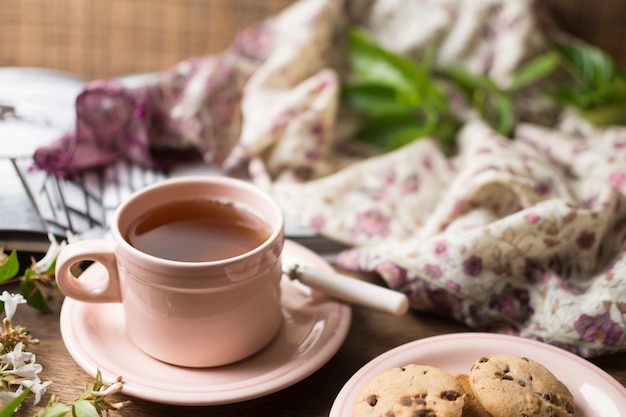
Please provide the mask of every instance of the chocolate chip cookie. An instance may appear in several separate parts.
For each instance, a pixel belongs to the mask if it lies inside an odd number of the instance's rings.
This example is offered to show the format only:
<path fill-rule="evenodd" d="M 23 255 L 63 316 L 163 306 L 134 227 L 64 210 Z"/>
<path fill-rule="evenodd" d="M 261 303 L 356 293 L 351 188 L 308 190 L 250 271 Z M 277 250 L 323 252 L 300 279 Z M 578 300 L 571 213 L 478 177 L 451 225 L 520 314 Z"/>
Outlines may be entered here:
<path fill-rule="evenodd" d="M 465 373 L 455 375 L 455 379 L 460 383 L 464 390 L 466 394 L 462 415 L 464 417 L 492 417 L 484 408 L 477 399 L 472 390 L 469 383 L 469 375 Z"/>
<path fill-rule="evenodd" d="M 409 364 L 402 367 L 392 368 L 382 372 L 372 379 L 361 391 L 355 403 L 353 417 L 461 417 L 466 394 L 458 381 L 446 371 L 430 366 L 414 364 Z"/>
<path fill-rule="evenodd" d="M 495 354 L 479 358 L 473 365 L 469 375 L 469 384 L 476 398 L 486 410 L 494 417 L 526 416 L 539 417 L 572 417 L 574 412 L 574 401 L 572 395 L 564 383 L 560 381 L 546 368 L 542 364 L 527 358 L 503 354 Z"/>

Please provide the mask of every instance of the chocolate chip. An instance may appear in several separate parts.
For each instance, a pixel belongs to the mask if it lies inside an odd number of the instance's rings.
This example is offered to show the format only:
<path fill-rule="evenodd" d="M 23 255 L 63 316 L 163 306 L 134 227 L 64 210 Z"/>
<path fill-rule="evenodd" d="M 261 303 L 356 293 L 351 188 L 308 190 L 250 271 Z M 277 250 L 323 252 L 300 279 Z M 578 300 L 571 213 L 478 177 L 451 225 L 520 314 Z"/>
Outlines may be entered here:
<path fill-rule="evenodd" d="M 523 387 L 526 387 L 526 381 L 522 380 L 524 379 L 519 379 L 518 382 L 519 385 Z"/>
<path fill-rule="evenodd" d="M 485 363 L 489 361 L 489 358 L 485 357 L 481 357 L 478 361 L 480 363 Z"/>
<path fill-rule="evenodd" d="M 513 377 L 509 375 L 506 374 L 501 377 L 501 380 L 508 380 L 512 381 L 513 379 Z"/>
<path fill-rule="evenodd" d="M 460 395 L 459 393 L 453 390 L 449 390 L 445 392 L 444 391 L 441 395 L 441 398 L 450 401 L 455 401 Z"/>
<path fill-rule="evenodd" d="M 400 404 L 404 406 L 411 406 L 413 403 L 412 398 L 408 396 L 404 396 L 400 398 Z"/>
<path fill-rule="evenodd" d="M 377 404 L 378 400 L 377 396 L 375 395 L 371 395 L 366 398 L 366 400 L 367 404 L 373 407 Z"/>
<path fill-rule="evenodd" d="M 565 409 L 567 413 L 572 414 L 574 413 L 574 406 L 572 404 L 568 403 L 565 405 Z"/>
<path fill-rule="evenodd" d="M 417 410 L 413 413 L 413 417 L 437 417 L 437 415 L 434 411 L 430 410 Z"/>
<path fill-rule="evenodd" d="M 527 362 L 530 362 L 528 358 L 524 357 L 521 357 L 521 359 Z"/>

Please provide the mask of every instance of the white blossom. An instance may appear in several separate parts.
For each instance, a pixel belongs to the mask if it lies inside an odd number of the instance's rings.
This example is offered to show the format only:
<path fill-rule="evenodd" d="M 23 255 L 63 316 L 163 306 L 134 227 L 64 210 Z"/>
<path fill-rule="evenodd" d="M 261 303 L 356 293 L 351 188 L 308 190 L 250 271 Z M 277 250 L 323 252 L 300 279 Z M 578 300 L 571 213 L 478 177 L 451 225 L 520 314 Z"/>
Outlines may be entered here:
<path fill-rule="evenodd" d="M 23 390 L 23 388 L 29 388 L 31 392 L 35 394 L 34 405 L 38 404 L 44 394 L 53 381 L 48 381 L 42 382 L 38 374 L 43 370 L 43 366 L 35 362 L 36 358 L 35 353 L 24 351 L 24 347 L 22 341 L 14 347 L 13 351 L 0 356 L 0 361 L 6 364 L 10 364 L 12 369 L 5 369 L 1 372 L 5 375 L 15 375 L 17 379 L 13 380 L 12 383 L 19 385 L 18 389 L 14 392 L 8 391 L 0 391 L 0 402 L 7 403 L 19 395 Z"/>
<path fill-rule="evenodd" d="M 66 241 L 62 241 L 61 243 L 57 242 L 56 238 L 53 233 L 48 233 L 48 238 L 50 242 L 50 245 L 47 252 L 43 258 L 36 262 L 35 266 L 35 270 L 39 273 L 43 273 L 47 271 L 56 259 L 59 253 L 64 246 L 66 246 Z"/>
<path fill-rule="evenodd" d="M 20 342 L 14 347 L 13 351 L 0 356 L 0 360 L 4 362 L 10 363 L 14 369 L 18 368 L 30 362 L 35 363 L 35 353 L 23 351 L 23 344 L 24 343 Z"/>
<path fill-rule="evenodd" d="M 37 405 L 41 399 L 42 395 L 46 392 L 48 387 L 52 384 L 52 381 L 46 381 L 44 382 L 36 381 L 25 380 L 20 382 L 21 385 L 32 390 L 30 391 L 35 394 L 35 399 L 33 403 L 35 405 Z"/>
<path fill-rule="evenodd" d="M 123 387 L 123 383 L 121 381 L 117 381 L 106 387 L 102 387 L 100 390 L 96 391 L 91 391 L 91 395 L 105 396 L 114 394 L 121 391 Z"/>
<path fill-rule="evenodd" d="M 4 373 L 9 374 L 15 375 L 19 377 L 29 379 L 38 382 L 40 381 L 38 375 L 43 369 L 42 365 L 35 363 L 28 363 L 17 368 L 10 370 L 5 370 Z"/>
<path fill-rule="evenodd" d="M 15 391 L 10 391 L 0 390 L 0 403 L 6 404 L 13 400 L 15 398 L 20 395 L 23 390 L 23 389 L 22 385 Z"/>
<path fill-rule="evenodd" d="M 26 303 L 28 301 L 20 294 L 11 294 L 4 290 L 0 296 L 0 300 L 4 302 L 4 308 L 6 317 L 10 320 L 12 319 L 18 305 Z"/>

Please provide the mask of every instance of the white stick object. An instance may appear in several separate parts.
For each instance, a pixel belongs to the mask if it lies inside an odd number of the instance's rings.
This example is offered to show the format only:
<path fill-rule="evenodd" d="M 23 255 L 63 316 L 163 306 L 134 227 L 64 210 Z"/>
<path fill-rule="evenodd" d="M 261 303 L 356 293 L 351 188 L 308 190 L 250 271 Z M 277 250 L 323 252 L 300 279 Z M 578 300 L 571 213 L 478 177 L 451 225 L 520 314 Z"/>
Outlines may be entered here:
<path fill-rule="evenodd" d="M 285 272 L 291 279 L 296 279 L 308 286 L 323 293 L 349 303 L 356 304 L 380 310 L 399 316 L 403 315 L 408 311 L 409 305 L 408 299 L 405 294 L 351 277 L 334 272 L 312 268 L 304 265 L 295 264 L 287 267 Z"/>

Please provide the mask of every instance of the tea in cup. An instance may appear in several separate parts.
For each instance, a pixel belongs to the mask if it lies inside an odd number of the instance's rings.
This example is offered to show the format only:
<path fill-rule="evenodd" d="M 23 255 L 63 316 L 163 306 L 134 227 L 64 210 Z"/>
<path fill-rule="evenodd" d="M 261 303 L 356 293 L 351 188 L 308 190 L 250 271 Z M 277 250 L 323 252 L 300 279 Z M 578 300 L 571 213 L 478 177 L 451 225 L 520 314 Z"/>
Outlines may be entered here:
<path fill-rule="evenodd" d="M 170 364 L 192 367 L 220 366 L 241 360 L 259 351 L 273 339 L 282 323 L 280 284 L 281 276 L 281 255 L 284 243 L 284 220 L 281 210 L 271 197 L 250 183 L 232 178 L 213 176 L 192 176 L 166 180 L 142 189 L 134 194 L 117 208 L 112 221 L 110 238 L 84 240 L 71 243 L 62 250 L 56 261 L 56 278 L 60 289 L 67 296 L 82 302 L 119 302 L 123 307 L 126 330 L 131 340 L 146 354 Z M 106 270 L 106 274 L 89 274 L 89 269 L 77 278 L 71 273 L 71 266 L 84 261 L 96 261 Z"/>

